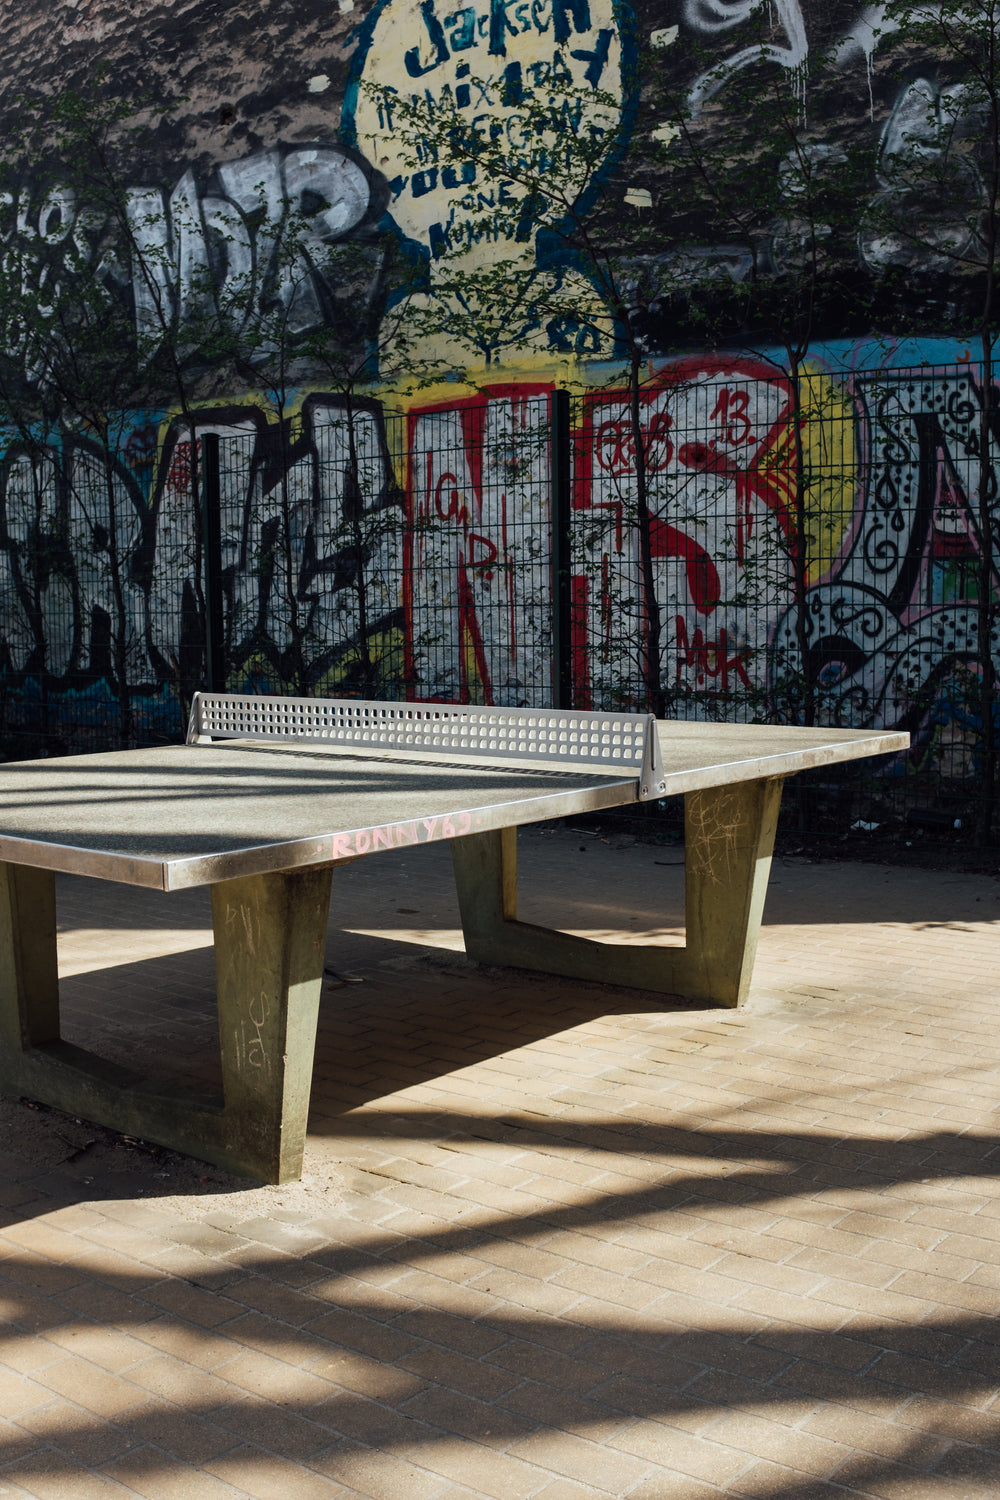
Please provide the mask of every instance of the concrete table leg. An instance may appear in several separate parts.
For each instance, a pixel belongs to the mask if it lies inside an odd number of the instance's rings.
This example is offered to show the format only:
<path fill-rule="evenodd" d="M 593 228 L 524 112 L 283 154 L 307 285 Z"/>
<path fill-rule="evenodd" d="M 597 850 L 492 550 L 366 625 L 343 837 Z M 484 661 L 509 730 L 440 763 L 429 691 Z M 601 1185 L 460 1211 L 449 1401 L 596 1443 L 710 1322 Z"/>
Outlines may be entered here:
<path fill-rule="evenodd" d="M 479 962 L 518 967 L 676 995 L 701 1002 L 732 1007 L 743 1004 L 750 987 L 783 782 L 777 778 L 688 793 L 685 799 L 686 855 L 686 942 L 684 946 L 606 944 L 517 920 L 516 829 L 471 835 L 452 841 L 452 853 L 467 954 Z"/>
<path fill-rule="evenodd" d="M 51 1042 L 59 1037 L 59 1004 L 56 947 L 55 882 L 53 872 L 0 862 L 0 1046 L 16 1055 L 28 1048 Z"/>
<path fill-rule="evenodd" d="M 241 878 L 212 886 L 212 896 L 220 1038 L 229 1153 L 252 1175 L 274 1183 L 295 1180 L 301 1175 L 309 1102 L 330 897 L 332 869 L 326 866 L 295 872 Z"/>
<path fill-rule="evenodd" d="M 212 887 L 224 1100 L 218 1101 L 165 1085 L 59 1039 L 54 880 L 49 872 L 0 863 L 0 1088 L 29 1096 L 68 1112 L 267 1182 L 289 1181 L 301 1175 L 332 876 L 331 866 L 238 879 Z"/>
<path fill-rule="evenodd" d="M 743 1004 L 749 991 L 769 877 L 783 781 L 777 777 L 691 793 L 685 796 L 685 996 L 731 1007 Z"/>

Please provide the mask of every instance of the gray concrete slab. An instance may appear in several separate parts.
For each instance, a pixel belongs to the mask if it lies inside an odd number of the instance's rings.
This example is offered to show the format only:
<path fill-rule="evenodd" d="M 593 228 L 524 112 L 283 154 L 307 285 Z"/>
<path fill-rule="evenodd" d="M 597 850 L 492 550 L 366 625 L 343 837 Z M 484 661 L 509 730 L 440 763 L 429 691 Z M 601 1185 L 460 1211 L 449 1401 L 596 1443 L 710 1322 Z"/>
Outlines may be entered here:
<path fill-rule="evenodd" d="M 0 769 L 0 859 L 168 890 L 314 863 L 326 863 L 635 801 L 637 777 L 526 766 L 500 758 L 488 768 L 480 760 L 410 761 L 398 753 L 346 754 L 325 747 L 226 743 L 162 747 L 6 765 Z M 657 725 L 667 796 L 766 777 L 785 776 L 826 764 L 904 750 L 908 736 L 898 733 L 669 722 Z"/>

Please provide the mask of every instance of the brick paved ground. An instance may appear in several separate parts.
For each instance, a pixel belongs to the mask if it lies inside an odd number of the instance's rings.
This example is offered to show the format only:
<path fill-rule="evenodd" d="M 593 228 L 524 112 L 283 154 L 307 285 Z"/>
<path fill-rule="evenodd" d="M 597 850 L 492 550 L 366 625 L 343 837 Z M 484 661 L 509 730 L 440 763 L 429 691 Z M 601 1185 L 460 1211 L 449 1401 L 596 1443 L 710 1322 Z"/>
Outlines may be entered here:
<path fill-rule="evenodd" d="M 1000 1354 L 994 1314 L 1000 1285 L 1000 1162 L 996 967 L 1000 887 L 995 879 L 796 861 L 777 865 L 751 1005 L 741 1013 L 665 1009 L 648 996 L 468 965 L 458 940 L 447 853 L 433 849 L 359 863 L 338 877 L 328 961 L 353 983 L 331 978 L 324 1005 L 304 1184 L 264 1190 L 45 1111 L 5 1102 L 0 1190 L 0 1493 L 60 1497 L 370 1497 L 374 1500 L 545 1500 L 856 1496 L 916 1500 L 1000 1494 Z M 71 1032 L 126 1060 L 153 1048 L 166 1072 L 213 1074 L 209 936 L 203 892 L 165 898 L 69 880 L 62 891 L 64 986 Z M 645 927 L 677 931 L 681 874 L 676 853 L 565 831 L 527 835 L 522 865 L 538 892 L 523 914 L 626 940 Z M 560 913 L 553 893 L 572 884 L 583 899 Z"/>

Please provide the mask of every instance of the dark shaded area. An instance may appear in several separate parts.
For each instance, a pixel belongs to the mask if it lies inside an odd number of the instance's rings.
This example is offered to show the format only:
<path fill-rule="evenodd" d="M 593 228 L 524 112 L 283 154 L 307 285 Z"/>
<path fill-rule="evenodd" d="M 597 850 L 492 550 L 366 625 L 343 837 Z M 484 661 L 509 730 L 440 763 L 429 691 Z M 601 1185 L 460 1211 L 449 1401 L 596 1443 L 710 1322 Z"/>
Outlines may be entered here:
<path fill-rule="evenodd" d="M 16 120 L 16 93 L 70 89 L 85 90 L 94 79 L 95 58 L 100 60 L 109 94 L 127 99 L 149 95 L 168 110 L 155 128 L 153 154 L 135 164 L 146 175 L 159 175 L 168 161 L 178 168 L 242 156 L 280 140 L 305 140 L 337 133 L 342 85 L 321 96 L 310 94 L 306 80 L 321 72 L 343 81 L 345 52 L 358 19 L 318 0 L 279 0 L 278 4 L 250 3 L 235 11 L 222 0 L 183 0 L 179 3 L 144 5 L 141 10 L 96 0 L 84 8 L 65 0 L 50 4 L 29 3 L 7 19 L 0 48 L 6 85 L 0 100 L 0 119 Z"/>

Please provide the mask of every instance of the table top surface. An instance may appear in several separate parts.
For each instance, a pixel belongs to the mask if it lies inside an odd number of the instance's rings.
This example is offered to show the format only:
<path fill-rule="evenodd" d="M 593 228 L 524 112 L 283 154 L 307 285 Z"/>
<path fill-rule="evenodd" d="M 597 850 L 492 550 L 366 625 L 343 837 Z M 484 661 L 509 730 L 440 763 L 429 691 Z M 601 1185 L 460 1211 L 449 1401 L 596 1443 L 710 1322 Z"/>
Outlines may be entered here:
<path fill-rule="evenodd" d="M 435 761 L 394 752 L 339 751 L 306 742 L 227 741 L 114 752 L 0 765 L 0 860 L 169 890 L 255 874 L 355 858 L 365 854 L 624 804 L 637 799 L 637 776 L 499 762 Z M 903 750 L 909 738 L 901 733 L 664 721 L 657 725 L 668 795 L 800 771 L 832 763 Z"/>

